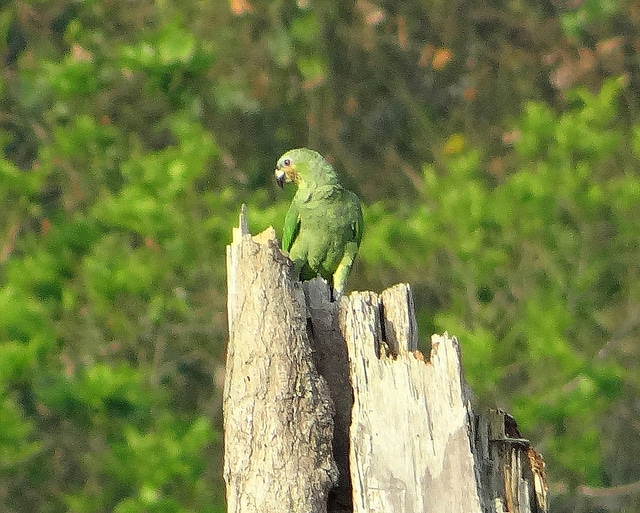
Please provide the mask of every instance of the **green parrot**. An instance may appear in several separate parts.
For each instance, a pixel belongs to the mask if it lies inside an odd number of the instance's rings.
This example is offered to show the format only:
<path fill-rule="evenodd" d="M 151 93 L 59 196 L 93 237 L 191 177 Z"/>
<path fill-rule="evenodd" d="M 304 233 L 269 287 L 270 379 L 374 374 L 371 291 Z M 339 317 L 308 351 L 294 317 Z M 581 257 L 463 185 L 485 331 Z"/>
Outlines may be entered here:
<path fill-rule="evenodd" d="M 285 218 L 282 240 L 282 249 L 288 252 L 294 264 L 294 275 L 302 280 L 310 280 L 320 275 L 332 285 L 333 299 L 339 299 L 344 290 L 346 280 L 353 263 L 361 241 L 363 230 L 363 219 L 361 202 L 355 194 L 342 186 L 332 166 L 318 152 L 305 148 L 291 150 L 282 155 L 278 161 L 275 173 L 276 182 L 282 188 L 284 183 L 293 182 L 298 188 Z"/>

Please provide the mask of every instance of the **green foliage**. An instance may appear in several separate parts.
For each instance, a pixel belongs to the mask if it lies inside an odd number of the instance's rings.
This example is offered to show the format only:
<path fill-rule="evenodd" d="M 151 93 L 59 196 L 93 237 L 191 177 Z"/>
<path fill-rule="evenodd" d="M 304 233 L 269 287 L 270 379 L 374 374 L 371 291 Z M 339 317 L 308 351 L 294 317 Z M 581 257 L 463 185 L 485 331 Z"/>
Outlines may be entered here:
<path fill-rule="evenodd" d="M 0 438 L 0 472 L 6 476 L 14 476 L 17 470 L 42 450 L 42 444 L 35 440 L 35 430 L 32 422 L 25 418 L 19 405 L 12 397 L 2 397 L 0 405 L 0 427 L 1 431 Z M 11 348 L 8 348 L 8 354 L 12 354 Z"/>
<path fill-rule="evenodd" d="M 583 3 L 573 8 L 569 9 L 560 16 L 560 23 L 563 30 L 568 36 L 576 38 L 581 38 L 595 26 L 601 25 L 618 15 L 621 9 L 623 3 L 619 0 L 605 0 L 601 1 L 593 0 L 588 0 Z"/>
<path fill-rule="evenodd" d="M 634 220 L 639 202 L 632 200 L 620 205 L 621 179 L 628 195 L 639 189 L 640 177 L 637 173 L 615 174 L 616 159 L 630 145 L 629 136 L 613 125 L 618 115 L 617 100 L 624 84 L 619 80 L 611 80 L 595 95 L 578 88 L 572 108 L 560 115 L 542 103 L 529 103 L 517 128 L 520 137 L 515 144 L 514 172 L 492 186 L 483 170 L 480 152 L 471 149 L 446 159 L 443 173 L 428 165 L 424 170 L 427 209 L 416 210 L 401 227 L 374 206 L 375 217 L 370 220 L 377 232 L 367 242 L 378 249 L 365 250 L 362 256 L 373 264 L 396 261 L 409 273 L 419 262 L 399 254 L 397 236 L 407 241 L 430 264 L 444 258 L 448 266 L 443 275 L 434 276 L 432 287 L 455 290 L 442 300 L 444 307 L 435 317 L 436 326 L 460 336 L 468 379 L 480 395 L 507 402 L 526 433 L 538 433 L 550 468 L 563 469 L 567 481 L 603 485 L 598 420 L 620 396 L 627 371 L 620 360 L 598 356 L 600 348 L 608 336 L 599 317 L 611 304 L 634 296 L 635 282 L 628 279 L 628 271 L 636 260 L 640 230 Z"/>
<path fill-rule="evenodd" d="M 247 202 L 252 232 L 274 225 L 279 234 L 291 196 L 272 187 L 274 161 L 285 149 L 307 145 L 329 156 L 347 184 L 365 200 L 365 235 L 349 286 L 377 290 L 402 280 L 413 283 L 422 335 L 447 330 L 461 340 L 467 378 L 482 402 L 508 408 L 545 456 L 554 489 L 627 483 L 639 479 L 638 407 L 640 355 L 637 348 L 639 304 L 640 134 L 637 101 L 640 72 L 632 48 L 640 26 L 633 1 L 584 2 L 575 6 L 518 2 L 490 7 L 468 2 L 452 12 L 448 3 L 310 2 L 81 2 L 25 0 L 0 6 L 0 145 L 0 386 L 0 511 L 214 512 L 224 510 L 220 466 L 219 376 L 226 333 L 224 252 L 241 203 Z"/>

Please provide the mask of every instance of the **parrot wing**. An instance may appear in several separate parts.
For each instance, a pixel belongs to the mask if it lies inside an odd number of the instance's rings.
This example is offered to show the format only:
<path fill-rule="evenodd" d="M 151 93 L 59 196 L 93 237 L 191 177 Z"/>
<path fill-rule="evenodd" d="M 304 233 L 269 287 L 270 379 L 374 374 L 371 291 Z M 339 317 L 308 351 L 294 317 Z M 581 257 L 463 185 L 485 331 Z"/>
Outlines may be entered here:
<path fill-rule="evenodd" d="M 343 293 L 347 277 L 351 269 L 361 241 L 364 229 L 364 223 L 360 199 L 353 193 L 347 190 L 345 200 L 348 205 L 348 216 L 351 220 L 350 227 L 352 231 L 344 245 L 344 252 L 333 274 L 333 286 L 335 294 L 334 298 L 340 297 Z"/>
<path fill-rule="evenodd" d="M 289 252 L 300 230 L 300 219 L 299 210 L 295 198 L 294 198 L 285 217 L 282 240 L 282 249 Z"/>

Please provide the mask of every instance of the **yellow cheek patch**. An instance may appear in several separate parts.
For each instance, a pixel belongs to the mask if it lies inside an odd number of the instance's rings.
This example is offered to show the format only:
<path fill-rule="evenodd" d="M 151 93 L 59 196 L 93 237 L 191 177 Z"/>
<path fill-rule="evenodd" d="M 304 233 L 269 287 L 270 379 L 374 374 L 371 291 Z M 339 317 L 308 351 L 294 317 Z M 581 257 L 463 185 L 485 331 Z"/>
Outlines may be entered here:
<path fill-rule="evenodd" d="M 298 176 L 294 165 L 290 165 L 289 167 L 285 168 L 285 174 L 290 182 L 297 182 L 297 180 Z"/>

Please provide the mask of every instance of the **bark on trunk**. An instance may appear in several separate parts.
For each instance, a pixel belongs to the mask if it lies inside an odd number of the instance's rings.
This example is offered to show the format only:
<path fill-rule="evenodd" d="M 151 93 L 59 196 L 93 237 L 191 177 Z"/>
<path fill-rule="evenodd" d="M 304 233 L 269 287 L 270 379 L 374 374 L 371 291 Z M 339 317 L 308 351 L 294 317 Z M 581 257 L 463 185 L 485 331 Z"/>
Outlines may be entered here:
<path fill-rule="evenodd" d="M 301 289 L 288 276 L 288 261 L 276 247 L 275 234 L 269 233 L 262 243 L 252 240 L 242 214 L 240 227 L 234 231 L 234 241 L 228 248 L 228 308 L 230 341 L 228 345 L 224 397 L 224 475 L 227 485 L 228 513 L 303 512 L 321 513 L 326 511 L 328 492 L 337 480 L 337 472 L 331 452 L 333 431 L 333 408 L 326 383 L 316 371 L 306 330 L 306 307 Z"/>
<path fill-rule="evenodd" d="M 229 512 L 420 512 L 508 512 L 535 513 L 547 511 L 547 494 L 543 460 L 519 434 L 514 419 L 497 409 L 476 416 L 471 409 L 471 395 L 462 376 L 459 345 L 455 337 L 433 335 L 428 357 L 417 350 L 417 332 L 412 295 L 408 285 L 399 284 L 381 293 L 359 292 L 332 303 L 327 285 L 319 279 L 301 285 L 290 277 L 290 262 L 279 250 L 272 229 L 253 239 L 248 232 L 244 211 L 227 252 L 229 333 L 224 401 L 225 462 L 224 467 Z"/>

